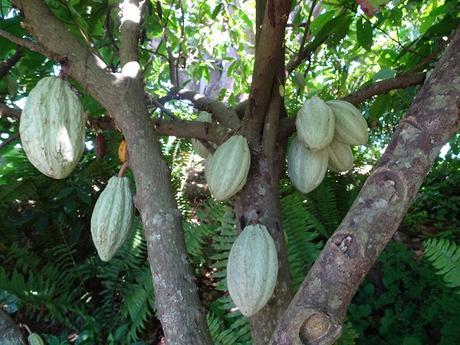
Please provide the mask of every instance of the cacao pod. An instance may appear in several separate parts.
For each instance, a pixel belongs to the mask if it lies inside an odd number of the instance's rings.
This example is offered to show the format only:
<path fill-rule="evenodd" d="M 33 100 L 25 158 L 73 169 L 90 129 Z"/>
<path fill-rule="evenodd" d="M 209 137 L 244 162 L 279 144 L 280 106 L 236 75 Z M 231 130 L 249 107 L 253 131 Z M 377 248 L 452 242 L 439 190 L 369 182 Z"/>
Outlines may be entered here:
<path fill-rule="evenodd" d="M 344 143 L 352 145 L 357 145 L 366 144 L 368 141 L 368 127 L 366 121 L 359 110 L 352 104 L 348 102 L 340 100 L 332 100 L 327 102 L 327 104 L 332 110 L 335 116 L 335 139 Z"/>
<path fill-rule="evenodd" d="M 94 208 L 91 219 L 91 231 L 93 242 L 102 261 L 108 261 L 113 257 L 115 253 L 128 237 L 132 226 L 133 214 L 132 196 L 129 184 L 129 178 L 115 176 L 110 178 L 106 187 L 99 197 Z"/>
<path fill-rule="evenodd" d="M 247 225 L 236 239 L 231 249 L 227 264 L 227 282 L 229 293 L 233 301 L 243 315 L 248 316 L 252 316 L 262 309 L 272 296 L 277 281 L 278 267 L 278 262 L 276 249 L 274 241 L 264 225 Z"/>
<path fill-rule="evenodd" d="M 203 158 L 207 158 L 209 154 L 209 152 L 207 148 L 197 139 L 193 139 L 191 140 L 193 148 L 197 154 Z M 197 118 L 197 121 L 211 123 L 212 121 L 212 114 L 203 111 L 201 112 L 200 112 Z"/>
<path fill-rule="evenodd" d="M 332 170 L 337 171 L 347 171 L 353 167 L 353 155 L 352 150 L 350 145 L 346 144 L 334 139 L 328 148 L 329 152 L 329 166 Z"/>
<path fill-rule="evenodd" d="M 28 95 L 20 120 L 19 130 L 21 138 L 22 146 L 29 160 L 39 171 L 48 176 L 57 179 L 61 179 L 67 177 L 77 165 L 84 151 L 85 145 L 85 117 L 81 103 L 66 81 L 56 77 L 45 77 L 39 81 Z"/>
<path fill-rule="evenodd" d="M 214 154 L 208 156 L 205 166 L 205 175 L 210 192 L 216 200 L 226 200 L 242 189 L 245 184 L 249 170 L 250 164 L 250 153 L 246 138 L 240 135 L 235 135 L 230 138 L 216 150 Z"/>
<path fill-rule="evenodd" d="M 332 111 L 323 100 L 315 96 L 305 102 L 299 111 L 296 118 L 296 125 L 297 135 L 300 141 L 302 141 L 306 148 L 312 151 L 317 151 L 326 148 L 331 142 L 334 136 L 335 126 L 335 119 Z"/>
<path fill-rule="evenodd" d="M 127 161 L 128 157 L 127 144 L 126 140 L 123 139 L 120 143 L 118 148 L 118 152 L 119 160 L 123 163 Z"/>
<path fill-rule="evenodd" d="M 28 337 L 28 344 L 31 345 L 45 345 L 45 344 L 42 338 L 36 333 L 31 333 Z"/>
<path fill-rule="evenodd" d="M 328 148 L 318 151 L 311 151 L 304 147 L 303 143 L 298 138 L 294 138 L 289 149 L 288 156 L 288 174 L 292 183 L 295 187 L 297 189 L 303 193 L 308 193 L 316 188 L 323 181 L 328 165 Z"/>

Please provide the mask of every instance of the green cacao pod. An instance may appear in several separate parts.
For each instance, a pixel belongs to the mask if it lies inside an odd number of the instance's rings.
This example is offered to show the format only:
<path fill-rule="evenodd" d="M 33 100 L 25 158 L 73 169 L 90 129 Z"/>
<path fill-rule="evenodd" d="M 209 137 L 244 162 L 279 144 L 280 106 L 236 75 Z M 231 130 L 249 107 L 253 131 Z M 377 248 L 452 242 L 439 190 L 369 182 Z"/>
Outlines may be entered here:
<path fill-rule="evenodd" d="M 234 242 L 230 252 L 227 264 L 227 284 L 230 295 L 235 304 L 243 315 L 247 316 L 251 316 L 255 314 L 264 307 L 272 295 L 276 284 L 278 271 L 278 262 L 275 244 L 271 236 L 264 225 L 256 224 L 258 225 L 247 225 Z"/>
<path fill-rule="evenodd" d="M 48 176 L 57 179 L 66 178 L 76 166 L 82 155 L 85 147 L 85 117 L 81 103 L 66 81 L 56 77 L 45 77 L 39 81 L 28 95 L 20 120 L 19 130 L 23 148 L 29 160 L 39 171 Z"/>
<path fill-rule="evenodd" d="M 300 141 L 302 141 L 306 148 L 312 151 L 317 151 L 326 148 L 331 142 L 334 136 L 335 126 L 335 119 L 332 110 L 328 107 L 326 103 L 319 98 L 315 96 L 305 102 L 299 111 L 296 118 L 296 125 L 297 135 Z"/>
<path fill-rule="evenodd" d="M 323 181 L 328 165 L 328 148 L 318 151 L 309 151 L 298 138 L 294 138 L 289 149 L 288 156 L 288 174 L 292 183 L 297 189 L 303 193 L 308 193 L 316 188 Z"/>
<path fill-rule="evenodd" d="M 337 171 L 347 171 L 353 167 L 353 155 L 352 150 L 350 145 L 346 144 L 334 139 L 328 148 L 329 152 L 329 166 L 332 170 Z"/>
<path fill-rule="evenodd" d="M 31 345 L 45 345 L 45 343 L 41 337 L 36 333 L 31 333 L 28 337 L 28 344 Z"/>
<path fill-rule="evenodd" d="M 225 200 L 236 194 L 245 185 L 250 165 L 250 153 L 246 138 L 240 135 L 235 135 L 230 138 L 216 150 L 214 154 L 208 157 L 205 166 L 205 175 L 210 192 L 216 200 Z"/>
<path fill-rule="evenodd" d="M 332 110 L 335 116 L 335 139 L 344 143 L 352 145 L 360 145 L 368 143 L 368 127 L 366 121 L 359 110 L 352 104 L 348 102 L 340 100 L 333 100 L 326 103 Z"/>
<path fill-rule="evenodd" d="M 197 139 L 193 139 L 191 140 L 193 148 L 197 154 L 203 158 L 207 158 L 209 154 L 209 152 L 207 148 Z M 201 112 L 200 112 L 197 118 L 197 121 L 211 123 L 212 121 L 212 114 L 203 111 Z"/>
<path fill-rule="evenodd" d="M 102 261 L 109 261 L 128 237 L 132 225 L 133 213 L 132 195 L 129 184 L 129 179 L 126 177 L 119 177 L 115 176 L 110 178 L 106 187 L 99 197 L 94 208 L 91 219 L 91 231 L 93 242 Z"/>

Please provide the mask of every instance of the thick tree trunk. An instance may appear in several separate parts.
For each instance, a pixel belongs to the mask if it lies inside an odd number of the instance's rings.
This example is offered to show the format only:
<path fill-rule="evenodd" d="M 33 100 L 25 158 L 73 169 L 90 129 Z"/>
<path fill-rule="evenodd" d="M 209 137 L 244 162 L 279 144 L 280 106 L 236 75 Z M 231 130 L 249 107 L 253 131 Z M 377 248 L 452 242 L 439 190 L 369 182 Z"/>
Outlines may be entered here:
<path fill-rule="evenodd" d="M 48 56 L 57 61 L 66 61 L 70 75 L 82 85 L 93 97 L 99 101 L 114 118 L 116 123 L 122 130 L 127 140 L 131 166 L 135 177 L 137 193 L 136 202 L 141 214 L 152 272 L 157 308 L 157 315 L 161 322 L 166 336 L 167 344 L 182 345 L 198 344 L 209 345 L 213 343 L 209 334 L 205 314 L 201 307 L 190 266 L 187 260 L 182 229 L 181 216 L 173 196 L 169 170 L 161 155 L 158 139 L 153 129 L 154 125 L 149 118 L 140 68 L 136 61 L 138 44 L 135 23 L 131 21 L 121 29 L 124 68 L 121 75 L 110 73 L 103 62 L 90 52 L 89 48 L 78 42 L 62 23 L 57 20 L 42 1 L 32 0 L 17 0 L 16 4 L 21 8 L 27 20 L 25 26 L 36 37 Z"/>
<path fill-rule="evenodd" d="M 24 340 L 23 336 L 21 332 L 17 326 L 6 313 L 0 310 L 0 345 L 24 345 L 26 344 Z"/>
<path fill-rule="evenodd" d="M 239 226 L 241 231 L 246 225 L 257 223 L 265 225 L 275 241 L 277 248 L 279 265 L 278 280 L 273 296 L 264 308 L 251 318 L 252 344 L 257 345 L 267 344 L 278 321 L 292 297 L 291 279 L 283 230 L 281 223 L 281 208 L 279 196 L 279 176 L 284 163 L 283 147 L 277 150 L 277 157 L 269 157 L 262 153 L 257 153 L 251 157 L 251 166 L 247 182 L 243 191 L 237 195 L 235 202 L 235 211 Z"/>
<path fill-rule="evenodd" d="M 459 100 L 460 80 L 460 29 L 452 41 L 450 46 L 414 100 L 406 116 L 400 123 L 393 137 L 379 163 L 363 187 L 345 218 L 326 244 L 282 318 L 270 342 L 273 345 L 295 345 L 306 344 L 315 345 L 332 344 L 340 334 L 342 322 L 346 314 L 348 306 L 359 285 L 399 226 L 442 146 L 460 127 L 460 104 Z"/>

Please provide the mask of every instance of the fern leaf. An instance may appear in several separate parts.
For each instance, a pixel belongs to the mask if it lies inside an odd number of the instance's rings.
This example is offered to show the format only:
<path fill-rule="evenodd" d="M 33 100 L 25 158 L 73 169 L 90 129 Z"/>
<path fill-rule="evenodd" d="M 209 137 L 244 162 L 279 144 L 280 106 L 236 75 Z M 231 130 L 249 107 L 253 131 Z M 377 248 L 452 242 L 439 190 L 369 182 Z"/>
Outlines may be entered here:
<path fill-rule="evenodd" d="M 448 287 L 456 288 L 460 286 L 460 246 L 449 240 L 440 238 L 427 239 L 424 243 L 425 247 L 425 254 L 436 270 L 438 274 L 443 276 L 445 282 Z"/>

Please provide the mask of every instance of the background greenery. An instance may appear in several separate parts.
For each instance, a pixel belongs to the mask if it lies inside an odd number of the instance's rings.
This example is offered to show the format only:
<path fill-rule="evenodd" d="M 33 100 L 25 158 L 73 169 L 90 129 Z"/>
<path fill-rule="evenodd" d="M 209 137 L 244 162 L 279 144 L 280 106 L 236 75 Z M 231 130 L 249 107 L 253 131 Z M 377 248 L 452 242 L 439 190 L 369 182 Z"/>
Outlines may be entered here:
<path fill-rule="evenodd" d="M 155 316 L 154 295 L 140 220 L 136 220 L 131 237 L 109 263 L 99 261 L 91 240 L 89 225 L 92 209 L 107 181 L 120 168 L 116 152 L 121 138 L 120 133 L 103 131 L 108 150 L 105 158 L 97 158 L 94 145 L 97 129 L 88 130 L 86 152 L 77 169 L 66 180 L 52 180 L 38 173 L 27 160 L 16 138 L 0 148 L 0 305 L 18 322 L 24 323 L 44 337 L 48 344 L 68 344 L 68 336 L 77 335 L 76 344 L 156 344 L 162 335 L 160 325 Z M 363 283 L 350 308 L 341 344 L 460 344 L 460 302 L 460 140 L 457 134 L 443 150 L 398 232 Z M 350 0 L 332 0 L 323 3 L 312 21 L 308 41 L 315 54 L 288 77 L 285 91 L 288 113 L 293 116 L 304 100 L 315 94 L 327 99 L 341 97 L 359 87 L 409 71 L 430 69 L 445 47 L 446 39 L 459 22 L 458 1 L 391 1 L 374 17 L 368 18 Z M 221 89 L 216 96 L 234 105 L 248 92 L 253 60 L 254 3 L 250 1 L 181 1 L 159 0 L 151 2 L 145 25 L 141 59 L 148 91 L 163 96 L 170 87 L 166 55 L 171 52 L 182 59 L 181 74 L 192 84 L 209 84 L 216 74 L 222 76 L 223 64 L 228 63 L 225 77 L 232 81 L 232 89 Z M 235 310 L 226 290 L 225 274 L 226 260 L 235 236 L 233 216 L 230 205 L 212 201 L 204 186 L 202 162 L 193 154 L 189 140 L 163 138 L 163 152 L 171 168 L 174 189 L 183 214 L 187 250 L 196 276 L 201 298 L 208 311 L 208 323 L 216 344 L 250 344 L 249 322 Z M 399 121 L 412 101 L 418 88 L 412 87 L 375 97 L 361 106 L 371 130 L 371 144 L 355 149 L 355 168 L 344 175 L 329 174 L 320 187 L 306 196 L 296 192 L 284 175 L 281 183 L 282 212 L 291 273 L 297 289 L 327 239 L 343 218 L 372 167 L 376 163 Z M 118 22 L 116 1 L 47 0 L 48 5 L 79 39 L 93 44 L 95 52 L 116 71 L 120 68 L 116 53 Z M 23 57 L 0 82 L 0 102 L 20 107 L 24 98 L 40 78 L 57 72 L 57 65 L 36 53 L 24 52 Z M 302 1 L 295 5 L 287 33 L 286 48 L 287 56 L 298 50 L 304 24 L 310 12 L 310 2 Z M 9 10 L 9 1 L 0 1 L 0 28 L 19 36 L 26 35 L 17 12 Z M 197 113 L 187 104 L 175 100 L 168 107 L 181 119 L 194 119 Z M 7 141 L 17 132 L 18 122 L 3 117 L 0 121 L 0 138 Z M 84 107 L 92 117 L 104 117 L 104 109 L 79 89 Z M 14 54 L 15 46 L 0 37 L 0 61 Z M 238 55 L 227 54 L 233 48 Z M 157 109 L 151 116 L 160 116 Z"/>

